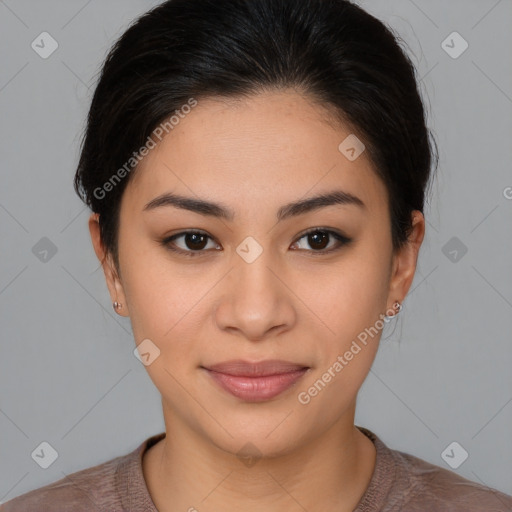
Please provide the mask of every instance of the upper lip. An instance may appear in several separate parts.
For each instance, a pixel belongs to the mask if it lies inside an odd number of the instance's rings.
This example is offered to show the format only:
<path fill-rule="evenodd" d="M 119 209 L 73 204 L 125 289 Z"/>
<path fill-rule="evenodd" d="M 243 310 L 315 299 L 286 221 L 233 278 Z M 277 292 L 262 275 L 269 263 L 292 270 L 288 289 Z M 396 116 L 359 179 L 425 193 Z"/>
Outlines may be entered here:
<path fill-rule="evenodd" d="M 242 360 L 231 360 L 216 364 L 205 366 L 208 370 L 235 376 L 243 376 L 254 377 L 276 375 L 307 369 L 308 367 L 301 364 L 280 360 L 269 360 L 253 363 Z"/>

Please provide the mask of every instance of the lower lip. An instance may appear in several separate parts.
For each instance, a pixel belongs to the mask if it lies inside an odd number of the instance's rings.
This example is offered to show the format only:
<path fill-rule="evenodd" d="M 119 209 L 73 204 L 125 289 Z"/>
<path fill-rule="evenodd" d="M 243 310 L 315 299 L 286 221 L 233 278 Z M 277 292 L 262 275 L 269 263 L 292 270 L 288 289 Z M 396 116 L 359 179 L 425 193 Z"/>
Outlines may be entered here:
<path fill-rule="evenodd" d="M 256 377 L 238 376 L 229 375 L 206 369 L 208 373 L 224 390 L 241 399 L 254 402 L 267 400 L 277 396 L 289 388 L 299 380 L 306 372 L 307 368 L 299 370 L 280 374 Z"/>

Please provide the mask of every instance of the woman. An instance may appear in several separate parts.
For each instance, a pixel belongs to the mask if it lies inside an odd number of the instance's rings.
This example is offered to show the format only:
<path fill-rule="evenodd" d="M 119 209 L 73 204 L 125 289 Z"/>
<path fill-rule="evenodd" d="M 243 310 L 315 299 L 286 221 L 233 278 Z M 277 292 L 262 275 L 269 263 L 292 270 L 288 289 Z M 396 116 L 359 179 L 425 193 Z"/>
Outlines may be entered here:
<path fill-rule="evenodd" d="M 101 261 L 115 312 L 130 319 L 140 359 L 161 395 L 166 431 L 148 438 L 134 451 L 9 501 L 1 510 L 260 511 L 453 511 L 512 510 L 512 498 L 406 453 L 390 449 L 370 430 L 353 424 L 357 394 L 373 363 L 383 327 L 399 314 L 415 273 L 417 258 L 425 234 L 424 203 L 436 155 L 411 63 L 385 25 L 347 0 L 171 0 L 148 12 L 126 31 L 107 58 L 93 98 L 75 182 L 76 191 L 92 210 L 89 225 L 94 250 Z"/>

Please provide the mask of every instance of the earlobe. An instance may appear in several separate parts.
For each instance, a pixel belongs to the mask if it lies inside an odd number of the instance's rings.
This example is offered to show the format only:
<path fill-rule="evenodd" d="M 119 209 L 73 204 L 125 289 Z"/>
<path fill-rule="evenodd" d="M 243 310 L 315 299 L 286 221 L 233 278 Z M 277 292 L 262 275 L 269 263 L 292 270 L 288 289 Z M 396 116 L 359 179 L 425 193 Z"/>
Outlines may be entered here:
<path fill-rule="evenodd" d="M 99 223 L 99 214 L 93 212 L 89 219 L 89 229 L 95 253 L 102 267 L 114 310 L 122 316 L 128 316 L 128 307 L 127 309 L 123 286 L 112 259 L 111 254 L 106 252 L 105 248 L 101 239 L 101 235 Z"/>

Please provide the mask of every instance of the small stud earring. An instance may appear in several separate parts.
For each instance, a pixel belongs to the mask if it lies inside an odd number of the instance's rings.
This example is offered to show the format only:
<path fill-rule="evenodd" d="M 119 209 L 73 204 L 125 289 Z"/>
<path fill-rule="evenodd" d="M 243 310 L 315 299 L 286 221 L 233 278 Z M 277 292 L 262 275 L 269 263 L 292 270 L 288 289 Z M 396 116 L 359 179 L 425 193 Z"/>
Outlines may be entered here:
<path fill-rule="evenodd" d="M 398 311 L 393 315 L 390 316 L 386 315 L 384 317 L 384 321 L 386 321 L 386 322 L 395 317 L 400 313 L 402 309 L 402 305 L 400 302 L 396 301 L 395 302 L 392 307 Z"/>

